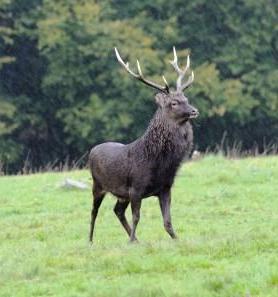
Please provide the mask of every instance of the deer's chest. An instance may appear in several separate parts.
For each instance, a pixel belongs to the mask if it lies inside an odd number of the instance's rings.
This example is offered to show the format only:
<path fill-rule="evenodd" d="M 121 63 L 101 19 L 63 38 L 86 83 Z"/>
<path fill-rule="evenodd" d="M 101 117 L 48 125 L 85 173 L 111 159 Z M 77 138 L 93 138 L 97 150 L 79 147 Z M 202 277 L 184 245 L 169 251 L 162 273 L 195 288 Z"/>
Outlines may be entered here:
<path fill-rule="evenodd" d="M 142 190 L 142 197 L 148 197 L 154 195 L 158 195 L 163 189 L 171 187 L 174 181 L 175 176 L 183 157 L 182 153 L 174 156 L 172 155 L 162 157 L 164 158 L 159 158 L 141 170 L 141 175 L 139 183 Z"/>

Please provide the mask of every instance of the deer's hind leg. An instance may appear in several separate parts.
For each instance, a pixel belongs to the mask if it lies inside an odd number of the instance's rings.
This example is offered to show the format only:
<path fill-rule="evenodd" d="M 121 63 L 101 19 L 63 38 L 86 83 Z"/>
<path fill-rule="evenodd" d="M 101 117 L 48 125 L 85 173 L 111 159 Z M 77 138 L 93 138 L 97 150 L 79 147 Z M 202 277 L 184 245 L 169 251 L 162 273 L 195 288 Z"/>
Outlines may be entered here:
<path fill-rule="evenodd" d="M 126 210 L 130 202 L 128 201 L 123 201 L 119 199 L 118 200 L 114 208 L 114 211 L 120 222 L 126 231 L 129 236 L 130 236 L 131 232 L 131 228 L 126 218 L 125 213 Z"/>
<path fill-rule="evenodd" d="M 93 240 L 93 235 L 94 231 L 95 221 L 97 217 L 98 211 L 101 204 L 106 193 L 102 188 L 100 184 L 94 179 L 93 190 L 92 189 L 93 197 L 93 202 L 91 214 L 91 220 L 89 238 L 90 242 L 94 241 Z"/>

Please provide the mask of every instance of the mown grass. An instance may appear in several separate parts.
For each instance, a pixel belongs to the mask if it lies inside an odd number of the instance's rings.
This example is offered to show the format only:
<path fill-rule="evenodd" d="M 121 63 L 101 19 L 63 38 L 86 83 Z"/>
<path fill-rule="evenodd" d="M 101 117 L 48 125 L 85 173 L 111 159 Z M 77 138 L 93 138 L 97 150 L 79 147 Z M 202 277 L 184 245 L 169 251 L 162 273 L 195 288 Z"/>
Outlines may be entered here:
<path fill-rule="evenodd" d="M 157 199 L 151 198 L 143 201 L 141 220 L 138 229 L 139 244 L 128 244 L 128 239 L 112 210 L 116 200 L 108 195 L 101 207 L 96 225 L 95 244 L 91 247 L 88 242 L 88 232 L 91 203 L 90 191 L 67 190 L 60 187 L 60 183 L 68 176 L 91 183 L 88 171 L 37 174 L 28 176 L 0 177 L 0 296 L 10 297 L 53 296 L 58 297 L 95 296 L 193 296 L 263 296 L 278 297 L 278 157 L 261 157 L 238 160 L 228 160 L 221 157 L 208 156 L 201 160 L 188 163 L 182 167 L 175 182 L 172 207 L 173 222 L 179 237 L 179 241 L 172 241 L 163 229 Z"/>

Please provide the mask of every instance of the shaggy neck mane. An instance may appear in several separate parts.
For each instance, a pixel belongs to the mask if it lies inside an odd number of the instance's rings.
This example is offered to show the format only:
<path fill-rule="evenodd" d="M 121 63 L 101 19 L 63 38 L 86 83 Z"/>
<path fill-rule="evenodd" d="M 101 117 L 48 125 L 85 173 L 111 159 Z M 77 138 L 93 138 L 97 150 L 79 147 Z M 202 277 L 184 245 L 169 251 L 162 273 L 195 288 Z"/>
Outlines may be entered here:
<path fill-rule="evenodd" d="M 178 159 L 182 159 L 184 153 L 185 147 L 185 139 L 183 134 L 185 130 L 182 126 L 178 125 L 173 121 L 167 117 L 161 108 L 158 108 L 147 129 L 141 138 L 137 140 L 135 145 L 143 150 L 144 156 L 148 158 L 151 157 L 159 158 L 160 156 L 164 158 L 168 155 L 173 157 L 174 154 Z M 141 145 L 143 141 L 144 145 Z"/>

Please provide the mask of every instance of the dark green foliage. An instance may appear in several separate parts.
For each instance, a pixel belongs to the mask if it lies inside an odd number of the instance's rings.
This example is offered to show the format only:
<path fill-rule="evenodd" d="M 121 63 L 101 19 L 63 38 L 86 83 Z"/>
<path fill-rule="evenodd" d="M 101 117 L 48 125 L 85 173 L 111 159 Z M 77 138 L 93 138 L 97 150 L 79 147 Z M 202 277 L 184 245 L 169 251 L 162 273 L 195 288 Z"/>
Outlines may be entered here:
<path fill-rule="evenodd" d="M 122 54 L 133 66 L 139 57 L 145 75 L 159 82 L 163 73 L 174 86 L 176 76 L 168 62 L 172 57 L 172 45 L 176 45 L 183 60 L 190 51 L 196 76 L 195 86 L 186 93 L 192 102 L 202 113 L 195 127 L 196 145 L 203 150 L 220 142 L 226 130 L 228 142 L 241 141 L 244 149 L 248 149 L 256 143 L 262 148 L 265 143 L 277 143 L 278 126 L 277 71 L 278 44 L 275 6 L 273 0 L 219 1 L 198 0 L 185 2 L 180 0 L 134 1 L 51 0 L 37 1 L 0 0 L 0 159 L 13 171 L 19 170 L 27 156 L 30 166 L 40 167 L 55 160 L 76 159 L 89 150 L 91 146 L 104 140 L 131 141 L 143 132 L 155 108 L 152 92 L 133 80 L 124 73 L 116 62 L 113 50 L 114 46 L 118 46 Z"/>

